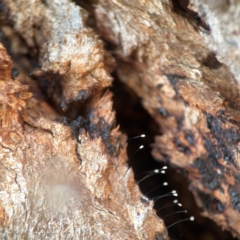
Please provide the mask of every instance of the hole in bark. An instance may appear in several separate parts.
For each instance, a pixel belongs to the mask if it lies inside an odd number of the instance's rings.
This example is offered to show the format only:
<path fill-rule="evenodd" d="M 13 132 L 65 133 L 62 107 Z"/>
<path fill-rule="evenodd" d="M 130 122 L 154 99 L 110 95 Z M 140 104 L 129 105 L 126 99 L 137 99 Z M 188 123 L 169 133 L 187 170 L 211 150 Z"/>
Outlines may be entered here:
<path fill-rule="evenodd" d="M 210 53 L 209 53 L 207 57 L 202 61 L 203 65 L 207 66 L 208 67 L 213 69 L 217 69 L 221 67 L 222 65 L 217 59 L 215 55 L 216 54 L 212 52 Z"/>

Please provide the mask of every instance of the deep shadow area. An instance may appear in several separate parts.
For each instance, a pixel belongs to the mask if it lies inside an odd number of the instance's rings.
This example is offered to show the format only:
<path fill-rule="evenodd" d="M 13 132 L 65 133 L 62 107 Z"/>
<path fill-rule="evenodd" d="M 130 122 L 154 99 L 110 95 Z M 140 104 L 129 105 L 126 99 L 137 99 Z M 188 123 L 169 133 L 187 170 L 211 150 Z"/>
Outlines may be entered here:
<path fill-rule="evenodd" d="M 128 135 L 129 140 L 130 138 L 143 134 L 147 134 L 145 138 L 133 139 L 128 141 L 128 154 L 130 158 L 129 164 L 133 169 L 135 176 L 136 183 L 138 184 L 143 194 L 152 199 L 158 196 L 162 196 L 159 200 L 155 201 L 155 208 L 159 217 L 164 219 L 166 227 L 180 220 L 187 219 L 192 215 L 196 218 L 194 222 L 187 221 L 177 224 L 169 229 L 169 235 L 172 240 L 178 239 L 191 240 L 229 240 L 234 239 L 229 232 L 223 231 L 212 221 L 210 219 L 204 218 L 200 215 L 201 211 L 197 206 L 191 193 L 188 189 L 187 173 L 179 169 L 175 169 L 168 167 L 165 174 L 160 174 L 141 180 L 148 174 L 155 169 L 161 168 L 165 165 L 154 160 L 151 155 L 151 145 L 154 141 L 154 136 L 161 134 L 161 131 L 150 116 L 142 107 L 140 98 L 130 89 L 120 82 L 115 73 L 114 76 L 115 80 L 111 89 L 114 94 L 114 108 L 116 111 L 117 122 L 121 127 L 121 131 Z M 164 198 L 163 195 L 174 190 L 178 191 L 178 197 L 170 196 Z M 180 207 L 176 204 L 174 205 L 173 201 L 176 200 L 183 205 Z M 137 151 L 141 145 L 145 145 L 143 149 Z M 187 209 L 187 213 L 182 212 L 178 213 L 179 211 L 183 211 Z M 169 186 L 163 186 L 166 181 Z"/>

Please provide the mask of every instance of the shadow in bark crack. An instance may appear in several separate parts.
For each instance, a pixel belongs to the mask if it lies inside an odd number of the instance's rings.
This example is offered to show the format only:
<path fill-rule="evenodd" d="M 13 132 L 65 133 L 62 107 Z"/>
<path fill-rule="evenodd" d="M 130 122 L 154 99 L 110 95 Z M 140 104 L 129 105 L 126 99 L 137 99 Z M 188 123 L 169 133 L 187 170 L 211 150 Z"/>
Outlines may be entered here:
<path fill-rule="evenodd" d="M 167 215 L 178 211 L 187 209 L 188 213 L 174 214 L 164 219 L 166 226 L 168 226 L 177 221 L 194 215 L 196 221 L 192 222 L 185 222 L 177 224 L 169 229 L 169 235 L 171 239 L 181 239 L 190 240 L 194 239 L 199 240 L 213 240 L 217 239 L 222 240 L 233 239 L 230 233 L 222 230 L 214 222 L 209 219 L 201 217 L 201 210 L 197 206 L 190 191 L 188 189 L 188 183 L 185 177 L 187 173 L 182 170 L 176 169 L 168 168 L 165 175 L 162 174 L 150 177 L 147 179 L 140 182 L 139 186 L 143 194 L 145 194 L 150 198 L 163 195 L 173 190 L 177 190 L 179 203 L 183 205 L 182 209 L 175 205 L 157 211 L 158 216 L 162 218 Z M 154 160 L 151 155 L 151 145 L 154 141 L 154 135 L 161 135 L 161 131 L 147 112 L 142 108 L 140 99 L 128 88 L 119 81 L 115 75 L 115 79 L 113 85 L 112 90 L 114 94 L 114 108 L 117 113 L 117 120 L 121 127 L 121 131 L 127 134 L 129 138 L 143 134 L 146 134 L 146 138 L 142 138 L 130 140 L 128 144 L 128 155 L 130 156 L 138 149 L 140 145 L 144 145 L 144 148 L 140 150 L 130 159 L 129 164 L 133 169 L 136 181 L 138 181 L 142 178 L 147 175 L 146 171 L 151 171 L 157 168 L 161 168 L 164 164 L 159 163 Z M 171 205 L 175 197 L 166 197 L 157 201 L 154 207 L 156 210 L 167 205 Z M 164 182 L 168 182 L 168 186 L 162 186 Z"/>

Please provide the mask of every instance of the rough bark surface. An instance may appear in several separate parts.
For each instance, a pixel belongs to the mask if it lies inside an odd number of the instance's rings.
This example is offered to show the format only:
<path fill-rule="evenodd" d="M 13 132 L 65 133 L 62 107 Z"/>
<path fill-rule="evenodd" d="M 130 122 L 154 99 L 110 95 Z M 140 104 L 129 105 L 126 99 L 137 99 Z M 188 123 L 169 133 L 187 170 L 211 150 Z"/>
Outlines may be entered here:
<path fill-rule="evenodd" d="M 217 1 L 195 0 L 196 6 L 201 17 L 205 19 L 211 28 L 210 36 L 208 35 L 203 35 L 210 49 L 217 53 L 218 60 L 226 64 L 234 75 L 239 84 L 240 82 L 240 28 L 239 24 L 240 10 L 240 1 L 229 1 L 225 0 Z"/>
<path fill-rule="evenodd" d="M 0 187 L 1 237 L 9 239 L 54 239 L 58 238 L 71 239 L 154 239 L 158 236 L 162 239 L 168 239 L 166 230 L 163 223 L 152 210 L 153 202 L 141 195 L 134 181 L 132 170 L 127 167 L 126 160 L 126 139 L 115 126 L 115 116 L 112 110 L 111 92 L 96 95 L 89 105 L 89 112 L 85 121 L 81 118 L 70 123 L 52 121 L 38 111 L 33 111 L 34 104 L 23 101 L 31 97 L 31 93 L 27 91 L 28 87 L 22 84 L 17 80 L 12 80 L 10 75 L 11 67 L 11 61 L 5 50 L 1 44 L 0 54 L 1 98 L 1 181 Z"/>
<path fill-rule="evenodd" d="M 168 239 L 168 234 L 163 222 L 157 216 L 153 210 L 153 202 L 141 194 L 134 180 L 132 170 L 127 166 L 126 143 L 126 138 L 117 128 L 115 122 L 115 114 L 112 108 L 112 94 L 103 88 L 110 85 L 112 80 L 110 76 L 114 61 L 112 57 L 104 50 L 103 43 L 92 30 L 85 25 L 86 12 L 69 1 L 21 1 L 15 2 L 5 0 L 2 17 L 2 30 L 11 40 L 11 50 L 14 56 L 22 56 L 21 61 L 14 63 L 19 67 L 20 75 L 12 79 L 12 61 L 1 43 L 0 48 L 0 115 L 1 119 L 0 148 L 1 170 L 0 193 L 0 230 L 1 238 L 14 239 Z M 69 102 L 88 98 L 87 102 L 80 103 L 80 108 L 85 105 L 85 113 L 72 121 L 60 117 L 47 103 L 44 97 L 38 89 L 40 86 L 27 76 L 23 66 L 31 70 L 31 64 L 26 62 L 24 54 L 29 52 L 35 57 L 38 53 L 38 48 L 41 61 L 39 68 L 34 70 L 31 76 L 38 77 L 47 89 L 48 94 L 56 105 L 62 103 L 62 109 Z M 24 43 L 18 39 L 24 39 Z"/>
<path fill-rule="evenodd" d="M 142 100 L 143 105 L 160 127 L 162 134 L 156 137 L 152 153 L 157 160 L 166 162 L 188 173 L 189 185 L 197 203 L 203 210 L 203 215 L 208 217 L 240 239 L 240 200 L 239 179 L 240 161 L 238 157 L 240 137 L 239 126 L 240 119 L 239 70 L 239 6 L 238 2 L 196 0 L 187 6 L 188 1 L 148 0 L 95 0 L 94 13 L 98 30 L 108 45 L 114 58 L 104 48 L 104 43 L 87 24 L 88 12 L 68 0 L 26 1 L 3 0 L 0 6 L 2 32 L 10 41 L 10 52 L 20 73 L 18 77 L 14 76 L 11 61 L 4 47 L 0 46 L 0 117 L 1 121 L 0 138 L 1 177 L 0 186 L 0 232 L 2 237 L 13 239 L 73 239 L 169 239 L 163 223 L 152 210 L 153 202 L 141 195 L 134 181 L 132 170 L 126 165 L 126 138 L 115 125 L 115 114 L 112 109 L 112 94 L 104 88 L 112 84 L 111 73 L 115 67 L 119 79 L 134 90 Z M 72 120 L 61 118 L 62 108 Z M 40 84 L 33 81 L 38 78 Z M 40 87 L 46 95 L 41 94 Z"/>
<path fill-rule="evenodd" d="M 110 1 L 100 0 L 96 7 L 95 12 L 98 28 L 104 38 L 112 44 L 117 58 L 117 70 L 119 78 L 136 92 L 142 99 L 142 103 L 145 108 L 152 116 L 161 128 L 162 135 L 156 137 L 152 154 L 156 159 L 170 163 L 174 166 L 181 168 L 187 171 L 191 189 L 199 206 L 203 208 L 203 215 L 212 219 L 225 229 L 230 230 L 234 236 L 240 237 L 239 221 L 240 217 L 240 203 L 239 178 L 240 162 L 238 157 L 239 153 L 239 120 L 240 115 L 239 108 L 240 104 L 239 87 L 228 67 L 218 61 L 213 51 L 209 49 L 201 35 L 210 35 L 209 27 L 201 19 L 197 21 L 192 14 L 180 8 L 178 12 L 170 1 L 126 1 L 122 0 Z M 239 61 L 232 65 L 231 64 L 239 54 L 237 47 L 234 53 L 230 52 L 224 55 L 226 49 L 221 52 L 227 60 L 225 62 L 235 68 Z M 230 20 L 231 18 L 224 15 L 224 19 L 218 22 Z M 238 73 L 233 71 L 237 78 Z M 220 13 L 216 18 L 221 18 Z"/>
<path fill-rule="evenodd" d="M 55 85 L 60 85 L 63 93 L 63 98 L 59 100 L 63 108 L 66 108 L 66 104 L 74 100 L 86 99 L 93 93 L 110 85 L 113 80 L 109 74 L 114 64 L 114 59 L 103 49 L 103 43 L 93 31 L 85 25 L 88 15 L 85 10 L 66 0 L 56 1 L 37 1 L 3 1 L 9 18 L 14 22 L 14 29 L 24 40 L 29 48 L 40 49 L 40 62 L 41 70 L 50 74 L 54 74 L 54 79 L 52 75 L 50 80 L 55 81 Z"/>

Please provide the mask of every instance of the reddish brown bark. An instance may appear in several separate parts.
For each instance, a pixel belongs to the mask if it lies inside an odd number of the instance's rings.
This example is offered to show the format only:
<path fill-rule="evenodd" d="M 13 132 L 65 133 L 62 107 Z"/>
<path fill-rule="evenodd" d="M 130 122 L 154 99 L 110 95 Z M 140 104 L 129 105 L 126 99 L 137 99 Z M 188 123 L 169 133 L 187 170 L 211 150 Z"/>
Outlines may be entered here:
<path fill-rule="evenodd" d="M 115 123 L 115 114 L 112 108 L 112 94 L 104 89 L 111 84 L 112 80 L 110 73 L 113 68 L 114 61 L 110 54 L 104 50 L 103 43 L 93 31 L 86 26 L 87 12 L 68 1 L 31 2 L 22 1 L 18 2 L 4 1 L 4 10 L 2 30 L 5 35 L 11 42 L 11 51 L 13 52 L 20 75 L 13 80 L 11 76 L 12 62 L 1 44 L 1 99 L 1 193 L 0 197 L 1 217 L 1 236 L 5 238 L 32 239 L 44 238 L 54 239 L 58 238 L 71 239 L 168 239 L 166 228 L 163 223 L 152 210 L 153 202 L 141 195 L 134 181 L 132 170 L 128 168 L 126 161 L 126 137 L 120 133 Z M 40 85 L 27 76 L 27 71 L 32 71 L 31 76 L 40 79 L 47 88 L 46 92 L 56 110 L 67 108 L 67 104 L 74 101 L 70 108 L 75 111 L 71 116 L 77 119 L 73 121 L 60 117 L 47 103 L 39 90 Z M 39 52 L 39 68 L 33 69 L 33 64 L 23 55 L 29 52 L 34 57 Z M 84 114 L 75 116 L 80 112 Z"/>
<path fill-rule="evenodd" d="M 141 195 L 134 181 L 132 172 L 126 165 L 126 139 L 115 126 L 115 115 L 112 109 L 111 93 L 107 91 L 96 95 L 89 103 L 88 113 L 85 120 L 81 118 L 70 123 L 63 121 L 57 122 L 48 118 L 48 112 L 38 108 L 38 98 L 28 99 L 33 95 L 26 85 L 21 84 L 18 79 L 12 80 L 10 74 L 12 62 L 1 44 L 0 54 L 1 98 L 1 199 L 1 237 L 6 238 L 30 239 L 43 238 L 55 239 L 61 237 L 65 239 L 101 239 L 105 238 L 130 239 L 155 239 L 156 235 L 164 239 L 168 239 L 164 224 L 158 218 L 152 210 L 153 202 Z"/>
<path fill-rule="evenodd" d="M 230 43 L 238 41 L 238 29 L 234 29 L 238 5 L 228 5 L 223 1 L 215 5 L 206 1 L 195 0 L 195 5 L 188 6 L 186 1 L 173 1 L 128 1 L 122 0 L 112 1 L 104 0 L 94 1 L 94 12 L 98 31 L 110 46 L 113 57 L 104 48 L 104 43 L 86 23 L 88 16 L 86 11 L 67 0 L 55 1 L 14 1 L 4 0 L 1 17 L 2 32 L 8 39 L 9 48 L 14 60 L 14 66 L 19 69 L 19 77 L 11 79 L 12 62 L 1 44 L 0 88 L 1 116 L 1 172 L 0 219 L 2 236 L 12 238 L 48 238 L 53 239 L 57 237 L 83 239 L 168 239 L 167 233 L 163 223 L 152 210 L 153 202 L 141 195 L 134 181 L 132 171 L 126 164 L 126 137 L 120 133 L 115 124 L 115 114 L 112 108 L 111 94 L 106 88 L 112 84 L 111 73 L 115 67 L 120 80 L 134 90 L 142 100 L 143 105 L 160 127 L 162 134 L 157 137 L 151 154 L 158 160 L 166 162 L 187 172 L 191 190 L 197 203 L 204 210 L 203 215 L 210 218 L 239 238 L 239 206 L 240 202 L 239 179 L 239 108 L 240 104 L 238 63 L 239 53 L 238 46 Z M 66 115 L 75 120 L 67 120 L 60 115 Z M 41 84 L 37 83 L 32 79 L 39 79 Z M 228 19 L 231 24 L 229 30 L 227 25 Z M 198 10 L 201 18 L 195 14 Z M 223 35 L 228 35 L 230 42 Z M 41 86 L 46 96 L 41 93 Z"/>
<path fill-rule="evenodd" d="M 161 128 L 162 136 L 157 136 L 152 153 L 157 160 L 168 162 L 177 167 L 182 168 L 187 171 L 191 189 L 199 206 L 203 208 L 203 215 L 211 218 L 224 228 L 230 230 L 234 236 L 240 236 L 239 219 L 240 219 L 239 206 L 240 197 L 238 176 L 239 170 L 239 106 L 239 86 L 227 66 L 218 61 L 213 52 L 208 47 L 201 35 L 210 37 L 210 30 L 207 23 L 203 24 L 204 19 L 195 20 L 191 10 L 185 11 L 181 3 L 178 9 L 168 1 L 135 1 L 127 2 L 123 0 L 109 1 L 100 0 L 96 7 L 95 12 L 97 20 L 98 28 L 104 38 L 115 46 L 115 55 L 117 59 L 117 69 L 119 78 L 136 92 L 141 99 L 144 106 Z M 227 63 L 233 61 L 234 55 L 229 52 L 225 59 L 232 57 Z"/>

